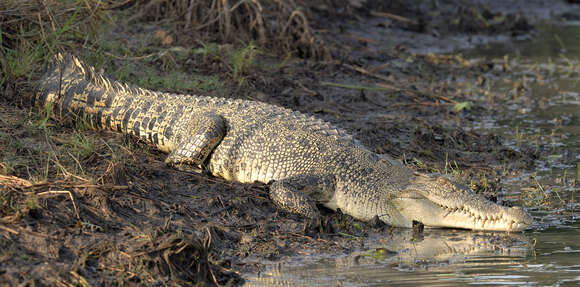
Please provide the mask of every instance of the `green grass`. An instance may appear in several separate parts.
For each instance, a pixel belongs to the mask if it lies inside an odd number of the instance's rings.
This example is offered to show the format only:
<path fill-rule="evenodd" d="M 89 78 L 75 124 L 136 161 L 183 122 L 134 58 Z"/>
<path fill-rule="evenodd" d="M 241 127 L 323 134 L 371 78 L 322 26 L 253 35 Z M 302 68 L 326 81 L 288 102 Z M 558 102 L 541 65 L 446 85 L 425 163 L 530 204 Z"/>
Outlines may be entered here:
<path fill-rule="evenodd" d="M 223 54 L 222 53 L 224 49 L 224 45 L 222 45 L 215 43 L 208 43 L 202 42 L 200 47 L 195 48 L 192 50 L 193 54 L 202 56 L 202 59 L 205 64 L 209 61 L 221 60 Z"/>
<path fill-rule="evenodd" d="M 524 133 L 520 131 L 519 126 L 516 126 L 515 129 L 515 133 L 516 145 L 517 147 L 521 147 L 521 144 L 524 137 Z"/>
<path fill-rule="evenodd" d="M 227 45 L 220 45 L 213 43 L 203 43 L 201 47 L 189 49 L 181 47 L 157 47 L 154 39 L 146 35 L 132 35 L 134 41 L 128 42 L 124 39 L 109 39 L 102 37 L 97 40 L 95 46 L 83 59 L 92 65 L 98 70 L 104 70 L 105 74 L 112 75 L 114 79 L 142 87 L 147 89 L 179 93 L 229 95 L 230 91 L 219 76 L 191 70 L 187 63 L 197 57 L 201 57 L 203 63 L 216 62 L 227 65 Z"/>
<path fill-rule="evenodd" d="M 26 198 L 25 203 L 25 205 L 28 210 L 33 210 L 38 209 L 39 205 L 37 196 L 31 194 Z"/>
<path fill-rule="evenodd" d="M 95 30 L 106 17 L 107 12 L 100 9 L 102 5 L 101 1 L 95 0 L 76 1 L 72 0 L 64 0 L 45 3 L 44 8 L 39 10 L 28 1 L 9 1 L 3 4 L 3 8 L 10 12 L 0 14 L 0 22 L 4 22 L 0 30 L 0 88 L 10 84 L 19 93 L 30 93 L 34 85 L 34 81 L 43 69 L 45 61 L 59 51 L 68 50 L 78 50 L 79 45 L 92 39 L 95 34 Z"/>
<path fill-rule="evenodd" d="M 88 158 L 90 156 L 95 152 L 98 142 L 97 138 L 84 133 L 79 132 L 75 132 L 66 139 L 65 143 L 69 149 L 70 153 L 82 159 Z"/>
<path fill-rule="evenodd" d="M 320 85 L 324 86 L 328 86 L 347 89 L 361 90 L 380 91 L 389 92 L 393 92 L 394 90 L 390 88 L 378 87 L 372 86 L 354 85 L 339 83 L 320 81 Z"/>
<path fill-rule="evenodd" d="M 0 161 L 0 175 L 10 175 L 14 165 L 14 162 L 9 160 L 3 159 L 3 161 Z"/>
<path fill-rule="evenodd" d="M 472 102 L 468 101 L 464 101 L 466 102 L 461 102 L 454 105 L 454 111 L 458 113 L 465 109 L 466 110 L 470 110 L 472 106 Z"/>
<path fill-rule="evenodd" d="M 446 152 L 445 157 L 445 166 L 443 172 L 445 174 L 451 174 L 455 176 L 458 176 L 463 174 L 465 172 L 459 168 L 457 161 L 454 160 L 453 163 L 450 162 L 448 152 Z"/>
<path fill-rule="evenodd" d="M 384 248 L 376 248 L 375 250 L 362 254 L 362 256 L 363 256 L 369 257 L 376 260 L 384 260 L 392 256 L 393 256 L 393 252 L 388 250 Z"/>
<path fill-rule="evenodd" d="M 245 82 L 245 77 L 256 64 L 256 57 L 263 52 L 252 41 L 250 43 L 240 48 L 234 49 L 229 45 L 222 45 L 214 43 L 202 43 L 201 46 L 192 50 L 193 54 L 201 56 L 204 63 L 211 62 L 219 62 L 226 65 L 230 71 L 234 80 L 238 83 L 239 86 Z"/>
<path fill-rule="evenodd" d="M 548 210 L 552 210 L 555 208 L 560 208 L 566 205 L 566 201 L 561 197 L 560 192 L 558 188 L 547 187 L 540 183 L 535 175 L 531 177 L 532 182 L 530 187 L 522 189 L 522 194 L 525 200 L 525 204 L 528 206 L 538 207 L 543 208 Z M 573 191 L 570 196 L 570 203 L 573 203 Z"/>
<path fill-rule="evenodd" d="M 206 92 L 211 92 L 218 91 L 224 88 L 224 85 L 218 76 L 193 75 L 189 75 L 181 71 L 177 70 L 166 72 L 161 72 L 153 68 L 144 67 L 148 72 L 139 77 L 127 76 L 126 81 L 133 83 L 141 87 L 157 90 L 174 91 L 182 93 L 203 91 Z"/>
<path fill-rule="evenodd" d="M 39 46 L 32 43 L 22 41 L 17 49 L 3 49 L 4 56 L 0 56 L 0 61 L 2 65 L 3 73 L 7 79 L 15 80 L 21 78 L 28 80 L 32 77 L 32 73 L 35 72 L 34 66 L 35 68 L 43 57 Z"/>
<path fill-rule="evenodd" d="M 15 26 L 10 31 L 10 38 L 4 26 L 0 30 L 0 85 L 23 83 L 28 87 L 25 92 L 30 93 L 33 85 L 32 80 L 39 76 L 46 60 L 59 51 L 72 52 L 94 66 L 99 70 L 104 69 L 106 73 L 112 75 L 117 79 L 157 90 L 189 92 L 210 92 L 224 88 L 219 78 L 200 74 L 188 74 L 183 65 L 191 54 L 202 52 L 205 57 L 221 55 L 217 44 L 208 45 L 204 48 L 192 51 L 179 47 L 161 47 L 152 35 L 143 34 L 138 37 L 134 35 L 120 36 L 116 33 L 106 33 L 113 28 L 112 21 L 113 17 L 110 12 L 96 9 L 103 4 L 96 0 L 76 1 L 57 1 L 47 6 L 46 11 L 53 13 L 58 10 L 59 18 L 41 25 L 34 24 L 37 19 L 15 18 L 23 23 L 21 31 L 15 32 Z M 249 63 L 253 61 L 255 46 L 251 45 L 236 56 L 232 58 L 232 69 L 237 76 L 247 72 Z M 26 16 L 29 12 L 23 3 L 18 12 Z M 89 18 L 86 14 L 89 9 L 91 13 Z M 67 8 L 63 14 L 62 6 Z M 157 62 L 162 62 L 161 68 Z"/>
<path fill-rule="evenodd" d="M 261 52 L 255 44 L 251 43 L 246 46 L 246 47 L 236 50 L 231 54 L 230 58 L 231 64 L 231 68 L 233 73 L 233 77 L 237 80 L 239 85 L 243 84 L 244 79 L 244 75 L 248 74 L 249 71 L 255 63 L 255 57 Z"/>

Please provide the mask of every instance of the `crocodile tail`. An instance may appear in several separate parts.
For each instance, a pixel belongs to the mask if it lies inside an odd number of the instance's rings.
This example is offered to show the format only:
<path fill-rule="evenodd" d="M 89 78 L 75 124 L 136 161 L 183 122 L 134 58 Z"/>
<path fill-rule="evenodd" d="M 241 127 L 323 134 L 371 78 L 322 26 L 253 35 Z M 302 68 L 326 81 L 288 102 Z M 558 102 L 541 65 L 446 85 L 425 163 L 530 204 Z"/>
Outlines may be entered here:
<path fill-rule="evenodd" d="M 74 56 L 70 54 L 64 54 L 58 53 L 47 62 L 33 101 L 34 106 L 41 109 L 50 108 L 53 110 L 51 116 L 62 120 L 68 112 L 72 112 L 81 116 L 87 108 L 93 108 L 95 97 L 91 97 L 92 101 L 87 101 L 80 104 L 71 105 L 72 102 L 81 100 L 88 95 L 89 91 L 97 89 L 107 93 L 109 97 L 108 102 L 112 101 L 115 94 L 120 91 L 126 91 L 135 92 L 134 89 L 125 84 L 113 80 L 108 77 L 96 72 L 94 68 L 84 63 Z"/>
<path fill-rule="evenodd" d="M 49 96 L 55 92 L 60 94 L 60 80 L 62 77 L 60 68 L 64 60 L 64 56 L 60 53 L 58 53 L 51 58 L 51 60 L 47 61 L 45 65 L 43 70 L 42 75 L 37 85 L 35 93 L 32 99 L 32 106 L 39 108 L 43 108 L 47 104 L 47 100 L 50 101 Z M 55 82 L 54 79 L 60 79 Z"/>
<path fill-rule="evenodd" d="M 57 104 L 62 101 L 63 89 L 66 86 L 64 82 L 73 79 L 82 79 L 91 78 L 91 74 L 94 73 L 91 68 L 87 67 L 74 56 L 69 54 L 56 53 L 46 64 L 42 75 L 39 81 L 35 95 L 33 98 L 33 105 L 39 108 L 43 108 L 49 104 Z"/>

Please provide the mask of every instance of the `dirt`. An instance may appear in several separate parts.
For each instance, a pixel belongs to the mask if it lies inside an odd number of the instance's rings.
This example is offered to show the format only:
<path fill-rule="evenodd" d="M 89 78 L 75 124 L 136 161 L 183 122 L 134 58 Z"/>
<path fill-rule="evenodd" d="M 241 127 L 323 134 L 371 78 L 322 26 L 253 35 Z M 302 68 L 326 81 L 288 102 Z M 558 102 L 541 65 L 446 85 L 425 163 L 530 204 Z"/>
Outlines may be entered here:
<path fill-rule="evenodd" d="M 391 227 L 375 222 L 362 223 L 340 213 L 323 210 L 322 222 L 312 222 L 278 210 L 269 199 L 267 185 L 233 183 L 207 175 L 174 170 L 164 164 L 165 155 L 130 137 L 104 132 L 89 131 L 48 121 L 18 98 L 20 91 L 5 89 L 0 101 L 0 197 L 4 209 L 0 211 L 0 285 L 81 285 L 85 286 L 134 285 L 237 285 L 242 283 L 241 272 L 259 272 L 264 260 L 280 260 L 297 255 L 348 252 L 360 246 L 360 239 L 372 232 L 379 233 Z M 448 51 L 465 47 L 468 38 L 503 40 L 533 35 L 533 24 L 543 6 L 540 0 L 521 9 L 498 9 L 497 0 L 467 5 L 460 1 L 426 2 L 390 1 L 391 5 L 350 1 L 348 5 L 311 4 L 303 10 L 312 34 L 329 55 L 322 57 L 309 46 L 307 51 L 285 60 L 283 54 L 266 44 L 252 67 L 246 72 L 240 86 L 225 63 L 193 53 L 177 60 L 185 62 L 183 73 L 212 73 L 226 84 L 217 94 L 268 102 L 317 116 L 348 130 L 368 148 L 380 154 L 387 154 L 421 171 L 447 171 L 447 163 L 453 163 L 456 180 L 472 184 L 475 189 L 493 198 L 502 191 L 501 174 L 531 168 L 540 151 L 524 147 L 518 152 L 503 146 L 499 136 L 469 132 L 462 128 L 467 121 L 478 121 L 478 116 L 494 112 L 486 102 L 476 100 L 449 84 L 453 78 L 478 85 L 480 75 L 493 67 L 494 63 L 472 63 L 456 55 L 445 56 L 429 55 L 428 51 Z M 159 29 L 154 24 L 137 22 L 116 29 L 132 40 Z M 160 38 L 160 46 L 182 45 L 199 46 L 186 37 L 167 40 L 172 31 Z M 103 68 L 109 72 L 127 65 L 127 59 L 116 59 Z M 167 63 L 160 57 L 146 63 L 162 73 Z M 457 105 L 468 101 L 472 104 L 470 109 L 456 110 Z M 43 169 L 50 173 L 44 178 L 32 175 Z M 143 75 L 136 71 L 126 76 L 129 81 Z M 91 145 L 84 154 L 77 141 Z M 458 40 L 447 47 L 441 43 L 452 38 Z M 16 164 L 6 166 L 8 157 Z M 188 90 L 171 90 L 175 92 L 195 92 Z M 434 49 L 433 42 L 444 48 Z"/>

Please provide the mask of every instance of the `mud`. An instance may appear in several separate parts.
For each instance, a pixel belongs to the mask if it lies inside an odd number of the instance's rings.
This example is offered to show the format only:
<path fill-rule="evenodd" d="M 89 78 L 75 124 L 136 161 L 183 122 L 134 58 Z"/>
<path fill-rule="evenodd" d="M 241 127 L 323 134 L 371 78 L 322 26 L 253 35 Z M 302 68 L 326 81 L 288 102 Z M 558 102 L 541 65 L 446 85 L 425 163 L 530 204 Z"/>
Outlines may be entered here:
<path fill-rule="evenodd" d="M 94 142 L 86 153 L 72 154 L 70 141 L 60 141 L 77 135 L 78 127 L 62 127 L 50 121 L 46 122 L 18 98 L 18 91 L 5 90 L 0 98 L 0 193 L 3 208 L 0 212 L 0 285 L 68 285 L 98 286 L 121 285 L 237 285 L 242 283 L 241 272 L 260 272 L 263 265 L 259 262 L 282 260 L 291 256 L 325 253 L 348 253 L 361 245 L 360 238 L 387 231 L 390 227 L 377 223 L 356 222 L 350 216 L 324 210 L 322 222 L 309 222 L 300 217 L 277 210 L 269 199 L 267 185 L 232 183 L 206 175 L 173 170 L 164 164 L 165 155 L 132 138 L 106 132 L 80 131 Z M 391 6 L 367 2 L 359 7 L 356 0 L 343 5 L 312 4 L 303 8 L 314 33 L 331 57 L 319 60 L 294 57 L 281 63 L 279 51 L 264 50 L 253 67 L 247 73 L 241 86 L 234 79 L 226 66 L 197 54 L 186 54 L 185 75 L 194 71 L 214 74 L 225 83 L 225 90 L 215 94 L 269 102 L 320 117 L 348 130 L 368 148 L 380 154 L 387 154 L 421 171 L 447 172 L 449 162 L 458 173 L 448 173 L 494 199 L 502 190 L 500 182 L 502 174 L 532 168 L 541 151 L 523 146 L 519 151 L 503 146 L 501 137 L 467 131 L 462 128 L 466 121 L 478 121 L 478 116 L 490 113 L 487 101 L 476 101 L 448 84 L 448 79 L 459 79 L 476 84 L 481 73 L 493 68 L 494 63 L 472 63 L 459 56 L 435 56 L 426 53 L 461 49 L 480 41 L 505 40 L 533 36 L 533 22 L 546 16 L 543 1 L 535 1 L 524 7 L 508 7 L 495 5 L 504 1 L 484 1 L 467 7 L 460 1 L 446 1 L 433 7 L 422 2 L 391 1 Z M 158 28 L 138 21 L 116 30 L 131 39 Z M 146 63 L 162 72 L 166 64 L 161 58 Z M 557 13 L 577 7 L 559 3 L 550 7 Z M 124 59 L 116 59 L 105 70 L 127 65 Z M 456 105 L 471 100 L 471 110 L 455 110 Z M 42 169 L 48 171 L 45 178 L 31 176 Z M 388 33 L 388 43 L 374 34 Z M 140 76 L 139 72 L 133 72 L 128 78 Z M 8 158 L 17 164 L 6 165 Z M 59 164 L 70 168 L 52 168 Z M 296 56 L 309 56 L 297 51 Z"/>

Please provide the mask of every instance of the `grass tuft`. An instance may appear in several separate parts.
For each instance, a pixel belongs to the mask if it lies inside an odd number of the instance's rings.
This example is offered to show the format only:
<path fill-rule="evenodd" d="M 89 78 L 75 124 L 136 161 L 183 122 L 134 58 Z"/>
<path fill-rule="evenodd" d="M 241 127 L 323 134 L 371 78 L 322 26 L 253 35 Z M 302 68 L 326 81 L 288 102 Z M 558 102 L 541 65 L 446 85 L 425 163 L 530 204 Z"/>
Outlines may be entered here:
<path fill-rule="evenodd" d="M 43 67 L 43 62 L 58 51 L 68 50 L 69 47 L 77 46 L 88 39 L 94 26 L 99 26 L 106 13 L 105 7 L 101 1 L 97 0 L 76 1 L 72 0 L 52 1 L 43 1 L 41 6 L 38 1 L 26 0 L 21 1 L 9 0 L 0 2 L 0 22 L 2 26 L 0 30 L 0 89 L 14 91 L 13 93 L 0 93 L 4 97 L 10 100 L 19 99 L 32 94 L 34 79 L 38 77 Z"/>
<path fill-rule="evenodd" d="M 246 75 L 254 64 L 256 55 L 260 53 L 260 51 L 254 43 L 250 43 L 249 45 L 245 47 L 233 52 L 231 56 L 231 63 L 233 75 L 236 80 L 240 86 L 244 80 L 243 75 Z"/>

